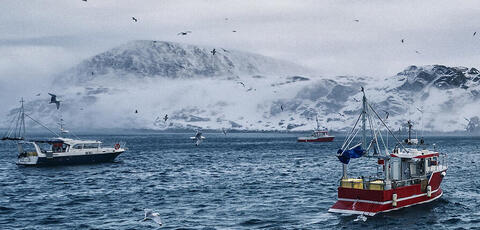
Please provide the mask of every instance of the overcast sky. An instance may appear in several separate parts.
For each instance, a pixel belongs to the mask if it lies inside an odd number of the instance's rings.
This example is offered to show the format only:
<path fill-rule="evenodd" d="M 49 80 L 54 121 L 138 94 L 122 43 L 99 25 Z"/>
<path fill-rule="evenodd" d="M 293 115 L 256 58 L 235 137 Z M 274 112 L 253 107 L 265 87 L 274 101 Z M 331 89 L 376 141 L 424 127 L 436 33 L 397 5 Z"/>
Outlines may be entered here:
<path fill-rule="evenodd" d="M 249 51 L 296 62 L 317 70 L 322 75 L 350 75 L 391 76 L 410 65 L 442 64 L 456 66 L 478 66 L 480 43 L 480 4 L 478 0 L 462 1 L 441 1 L 437 0 L 409 1 L 361 0 L 308 1 L 250 0 L 227 1 L 199 0 L 192 1 L 172 0 L 89 0 L 85 2 L 81 0 L 1 0 L 0 15 L 0 90 L 13 90 L 9 86 L 14 78 L 16 84 L 41 84 L 43 79 L 72 66 L 84 59 L 133 39 L 152 39 L 222 47 Z M 178 31 L 193 30 L 188 36 L 177 36 Z M 131 16 L 138 18 L 137 24 L 132 21 Z M 405 39 L 405 44 L 400 43 L 400 39 Z M 476 30 L 479 34 L 472 36 Z"/>

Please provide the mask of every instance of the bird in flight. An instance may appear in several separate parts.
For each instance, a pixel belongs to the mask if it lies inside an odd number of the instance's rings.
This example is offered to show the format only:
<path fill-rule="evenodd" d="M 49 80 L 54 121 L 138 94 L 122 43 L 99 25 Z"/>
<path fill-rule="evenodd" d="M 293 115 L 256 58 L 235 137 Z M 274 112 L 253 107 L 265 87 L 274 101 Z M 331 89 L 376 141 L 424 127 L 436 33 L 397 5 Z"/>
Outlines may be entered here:
<path fill-rule="evenodd" d="M 338 112 L 339 115 L 343 117 L 346 117 L 344 115 Z"/>
<path fill-rule="evenodd" d="M 387 120 L 389 116 L 389 112 L 385 110 L 383 110 L 386 114 L 385 120 L 386 118 Z"/>
<path fill-rule="evenodd" d="M 404 39 L 401 39 L 401 43 L 404 43 Z"/>
<path fill-rule="evenodd" d="M 36 96 L 40 96 L 41 94 L 42 93 L 38 93 L 37 95 L 36 93 Z"/>
<path fill-rule="evenodd" d="M 358 99 L 354 98 L 352 99 L 356 102 L 360 102 Z"/>
<path fill-rule="evenodd" d="M 240 84 L 244 87 L 246 87 L 244 83 L 242 82 L 238 82 L 238 84 Z"/>
<path fill-rule="evenodd" d="M 234 33 L 238 31 L 234 30 L 232 30 L 233 33 L 234 31 Z"/>
<path fill-rule="evenodd" d="M 217 51 L 216 51 L 215 47 L 212 51 L 209 51 L 213 54 L 211 55 L 215 55 Z"/>
<path fill-rule="evenodd" d="M 150 209 L 146 209 L 144 210 L 145 214 L 144 219 L 142 221 L 152 220 L 161 226 L 163 225 L 162 221 L 160 217 L 159 213 L 155 212 L 152 212 L 154 211 Z"/>
<path fill-rule="evenodd" d="M 177 36 L 180 35 L 184 36 L 190 34 L 188 33 L 192 33 L 192 31 L 182 31 L 184 32 L 179 32 L 177 35 Z"/>
<path fill-rule="evenodd" d="M 135 110 L 135 114 L 139 113 L 138 112 L 138 110 Z"/>
<path fill-rule="evenodd" d="M 477 32 L 475 32 L 474 31 L 473 36 L 475 36 Z"/>
<path fill-rule="evenodd" d="M 50 104 L 53 103 L 55 103 L 58 111 L 59 108 L 60 106 L 60 101 L 59 101 L 55 98 L 58 97 L 54 94 L 48 93 L 51 97 Z"/>
<path fill-rule="evenodd" d="M 138 22 L 138 19 L 134 17 L 132 17 L 132 19 L 134 22 Z"/>
<path fill-rule="evenodd" d="M 166 114 L 164 118 L 165 123 L 168 119 L 168 114 Z"/>
<path fill-rule="evenodd" d="M 283 112 L 284 110 L 284 108 L 282 104 L 281 107 L 280 107 Z"/>
<path fill-rule="evenodd" d="M 357 19 L 353 20 L 356 22 L 359 22 L 359 20 Z"/>
<path fill-rule="evenodd" d="M 420 52 L 416 50 L 415 52 L 418 54 L 422 54 Z"/>
<path fill-rule="evenodd" d="M 222 128 L 222 131 L 225 136 L 227 135 L 227 130 L 224 128 Z"/>

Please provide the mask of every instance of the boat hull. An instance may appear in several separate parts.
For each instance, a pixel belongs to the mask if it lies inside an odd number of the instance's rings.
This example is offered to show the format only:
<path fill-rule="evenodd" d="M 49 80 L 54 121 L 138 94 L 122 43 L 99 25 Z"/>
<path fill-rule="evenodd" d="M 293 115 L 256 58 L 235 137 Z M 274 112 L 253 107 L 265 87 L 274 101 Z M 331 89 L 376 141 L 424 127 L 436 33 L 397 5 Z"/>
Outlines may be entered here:
<path fill-rule="evenodd" d="M 387 212 L 404 208 L 419 204 L 431 202 L 439 198 L 444 194 L 440 187 L 443 177 L 442 173 L 447 170 L 444 170 L 433 173 L 428 183 L 431 187 L 431 195 L 429 196 L 427 189 L 421 187 L 421 184 L 410 185 L 388 190 L 369 190 L 339 187 L 338 190 L 338 201 L 328 210 L 331 212 L 349 214 L 360 214 L 369 216 L 373 216 L 382 212 Z M 396 196 L 396 205 L 394 205 L 393 198 L 394 193 Z"/>
<path fill-rule="evenodd" d="M 99 154 L 79 155 L 60 156 L 50 157 L 52 158 L 44 157 L 39 157 L 31 158 L 28 160 L 24 160 L 20 159 L 17 163 L 18 165 L 31 166 L 51 166 L 68 165 L 91 164 L 110 162 L 115 161 L 113 160 L 124 151 L 115 151 L 117 152 L 103 153 Z"/>
<path fill-rule="evenodd" d="M 299 137 L 297 140 L 297 142 L 332 142 L 334 139 L 333 135 L 332 137 L 322 137 L 318 138 L 304 137 Z"/>

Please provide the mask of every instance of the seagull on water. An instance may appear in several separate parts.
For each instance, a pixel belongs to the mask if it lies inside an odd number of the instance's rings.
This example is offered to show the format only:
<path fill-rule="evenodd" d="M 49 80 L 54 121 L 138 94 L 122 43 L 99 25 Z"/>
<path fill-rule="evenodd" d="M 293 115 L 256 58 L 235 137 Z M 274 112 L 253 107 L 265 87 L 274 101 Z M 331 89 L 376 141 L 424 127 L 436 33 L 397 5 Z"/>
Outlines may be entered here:
<path fill-rule="evenodd" d="M 163 225 L 162 221 L 158 212 L 153 212 L 153 210 L 149 209 L 144 209 L 145 215 L 143 220 L 142 221 L 152 220 L 161 226 Z"/>
<path fill-rule="evenodd" d="M 60 106 L 60 101 L 59 101 L 55 98 L 58 97 L 54 94 L 48 93 L 51 97 L 50 104 L 53 103 L 55 103 L 58 111 L 59 108 Z"/>

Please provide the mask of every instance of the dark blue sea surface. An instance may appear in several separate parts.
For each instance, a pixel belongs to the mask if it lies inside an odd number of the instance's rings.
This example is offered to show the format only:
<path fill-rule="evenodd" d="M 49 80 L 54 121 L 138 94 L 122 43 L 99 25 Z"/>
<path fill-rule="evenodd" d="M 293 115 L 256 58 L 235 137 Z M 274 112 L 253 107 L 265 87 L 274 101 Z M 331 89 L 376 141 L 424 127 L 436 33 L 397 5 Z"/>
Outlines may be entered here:
<path fill-rule="evenodd" d="M 328 208 L 335 203 L 338 181 L 341 176 L 341 165 L 335 156 L 338 146 L 343 142 L 343 138 L 338 138 L 332 143 L 297 143 L 295 134 L 230 133 L 226 136 L 216 133 L 205 133 L 206 139 L 198 148 L 188 139 L 193 134 L 97 135 L 80 137 L 88 139 L 98 139 L 111 146 L 118 140 L 126 141 L 129 150 L 118 157 L 114 163 L 90 165 L 36 168 L 16 166 L 16 146 L 12 143 L 0 142 L 0 229 L 157 229 L 158 225 L 152 222 L 140 222 L 144 215 L 143 209 L 148 208 L 159 212 L 164 222 L 162 229 L 387 229 L 480 229 L 480 137 L 429 137 L 427 143 L 436 143 L 437 150 L 448 154 L 449 169 L 442 185 L 444 192 L 443 197 L 431 203 L 370 217 L 365 221 L 354 221 L 357 216 L 328 213 Z M 367 159 L 352 159 L 349 173 L 353 176 L 357 173 L 375 168 L 375 161 L 366 168 L 361 166 Z"/>

